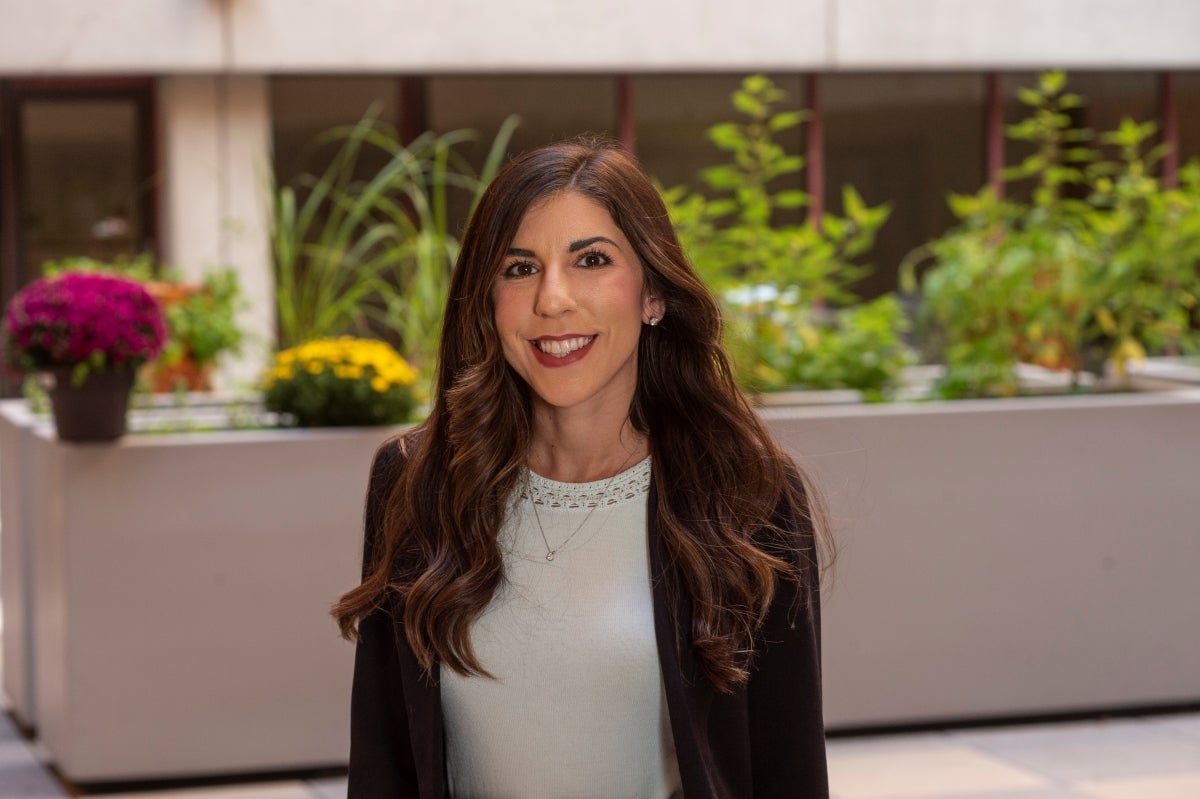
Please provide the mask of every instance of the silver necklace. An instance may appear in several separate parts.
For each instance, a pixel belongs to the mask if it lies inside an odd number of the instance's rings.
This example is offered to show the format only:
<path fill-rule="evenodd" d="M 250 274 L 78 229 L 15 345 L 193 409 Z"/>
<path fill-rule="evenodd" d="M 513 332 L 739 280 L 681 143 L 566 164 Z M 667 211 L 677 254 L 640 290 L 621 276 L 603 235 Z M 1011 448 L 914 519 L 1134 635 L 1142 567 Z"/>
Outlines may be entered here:
<path fill-rule="evenodd" d="M 556 553 L 565 547 L 585 526 L 600 505 L 599 501 L 594 504 L 574 531 L 556 547 L 551 548 L 544 530 L 537 507 L 537 503 L 534 499 L 529 474 L 532 474 L 527 468 L 526 475 L 526 492 L 533 510 L 538 528 L 546 549 L 545 560 L 552 562 L 555 558 Z M 636 449 L 611 477 L 607 479 L 598 493 L 602 496 L 606 496 L 617 478 L 626 470 L 636 453 Z"/>

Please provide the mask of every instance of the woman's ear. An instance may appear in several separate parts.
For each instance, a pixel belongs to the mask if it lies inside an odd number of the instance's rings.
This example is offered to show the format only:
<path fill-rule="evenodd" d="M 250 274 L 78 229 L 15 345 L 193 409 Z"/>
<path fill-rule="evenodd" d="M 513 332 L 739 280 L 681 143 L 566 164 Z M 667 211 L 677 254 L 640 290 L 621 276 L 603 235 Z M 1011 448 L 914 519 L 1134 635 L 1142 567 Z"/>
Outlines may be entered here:
<path fill-rule="evenodd" d="M 642 319 L 643 323 L 653 326 L 658 324 L 665 315 L 665 301 L 660 297 L 652 295 L 647 295 L 643 302 L 643 314 Z"/>

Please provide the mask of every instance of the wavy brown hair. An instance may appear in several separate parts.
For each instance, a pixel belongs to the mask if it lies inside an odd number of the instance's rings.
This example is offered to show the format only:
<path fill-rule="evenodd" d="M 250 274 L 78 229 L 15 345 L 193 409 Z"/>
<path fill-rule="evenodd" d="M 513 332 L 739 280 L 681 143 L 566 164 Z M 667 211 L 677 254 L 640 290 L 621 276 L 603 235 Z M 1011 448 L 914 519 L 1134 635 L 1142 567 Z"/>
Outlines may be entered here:
<path fill-rule="evenodd" d="M 757 632 L 781 579 L 802 583 L 819 578 L 812 537 L 781 529 L 779 518 L 795 519 L 812 531 L 812 496 L 802 475 L 771 438 L 736 384 L 722 346 L 719 306 L 689 266 L 659 194 L 635 159 L 608 141 L 574 140 L 536 149 L 510 162 L 495 178 L 472 215 L 452 277 L 441 342 L 434 405 L 426 422 L 395 445 L 404 448 L 404 466 L 375 488 L 381 511 L 378 535 L 368 536 L 362 583 L 342 597 L 332 611 L 346 637 L 354 638 L 357 623 L 394 593 L 403 598 L 403 627 L 416 658 L 428 670 L 436 661 L 460 673 L 488 674 L 473 651 L 469 630 L 503 580 L 503 561 L 497 535 L 530 446 L 532 410 L 529 387 L 506 363 L 495 327 L 491 293 L 503 258 L 524 215 L 534 205 L 559 192 L 578 192 L 603 206 L 634 247 L 644 269 L 645 291 L 665 302 L 665 316 L 656 327 L 643 326 L 638 349 L 638 380 L 629 420 L 650 441 L 658 518 L 666 551 L 691 599 L 692 648 L 702 671 L 717 688 L 728 691 L 747 678 Z"/>

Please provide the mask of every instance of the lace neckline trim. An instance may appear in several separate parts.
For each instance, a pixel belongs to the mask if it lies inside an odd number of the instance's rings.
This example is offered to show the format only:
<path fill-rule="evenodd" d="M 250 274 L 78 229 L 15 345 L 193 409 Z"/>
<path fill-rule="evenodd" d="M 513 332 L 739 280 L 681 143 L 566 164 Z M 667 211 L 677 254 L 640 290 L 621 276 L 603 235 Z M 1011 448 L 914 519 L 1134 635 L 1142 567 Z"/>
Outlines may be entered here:
<path fill-rule="evenodd" d="M 649 491 L 651 468 L 651 456 L 647 457 L 615 476 L 596 481 L 577 483 L 556 481 L 539 475 L 525 468 L 520 493 L 521 499 L 530 499 L 539 506 L 554 509 L 588 509 L 619 504 L 636 499 Z"/>

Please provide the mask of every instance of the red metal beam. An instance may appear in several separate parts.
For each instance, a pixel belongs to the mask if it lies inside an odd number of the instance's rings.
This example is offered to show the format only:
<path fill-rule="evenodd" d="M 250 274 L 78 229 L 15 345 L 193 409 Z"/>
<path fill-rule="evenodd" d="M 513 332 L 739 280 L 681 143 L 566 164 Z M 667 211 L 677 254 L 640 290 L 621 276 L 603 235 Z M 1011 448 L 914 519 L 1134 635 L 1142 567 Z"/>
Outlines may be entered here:
<path fill-rule="evenodd" d="M 636 123 L 633 105 L 633 83 L 632 76 L 628 74 L 616 75 L 616 109 L 618 137 L 621 146 L 630 154 L 636 156 Z"/>
<path fill-rule="evenodd" d="M 1003 178 L 1003 171 L 1005 163 L 1005 142 L 1002 97 L 999 74 L 993 72 L 985 73 L 985 159 L 987 180 L 996 197 L 1003 197 L 1005 193 L 1005 184 Z"/>
<path fill-rule="evenodd" d="M 164 251 L 162 236 L 162 199 L 160 195 L 160 188 L 165 178 L 161 137 L 159 133 L 157 81 L 153 81 L 147 89 L 138 93 L 135 99 L 138 117 L 137 126 L 138 145 L 137 166 L 142 194 L 138 197 L 143 226 L 141 246 L 149 251 L 157 264 L 161 265 Z"/>
<path fill-rule="evenodd" d="M 807 124 L 806 139 L 807 191 L 810 201 L 808 218 L 809 224 L 819 231 L 822 227 L 825 204 L 825 167 L 824 144 L 824 123 L 820 89 L 819 75 L 811 72 L 806 78 L 806 102 L 809 113 Z"/>
<path fill-rule="evenodd" d="M 1179 132 L 1176 81 L 1174 72 L 1162 72 L 1159 77 L 1159 112 L 1162 141 L 1166 146 L 1166 151 L 1162 160 L 1161 175 L 1164 188 L 1172 189 L 1178 187 L 1179 153 Z"/>
<path fill-rule="evenodd" d="M 415 75 L 406 75 L 399 78 L 399 102 L 397 126 L 402 144 L 407 145 L 429 129 L 428 120 L 427 83 L 425 76 Z"/>
<path fill-rule="evenodd" d="M 7 302 L 8 298 L 19 289 L 23 279 L 23 271 L 21 267 L 21 231 L 19 223 L 18 206 L 19 190 L 22 183 L 19 127 L 16 101 L 11 82 L 0 80 L 0 302 Z"/>
<path fill-rule="evenodd" d="M 7 81 L 0 80 L 0 304 L 6 306 L 9 299 L 19 289 L 20 273 L 19 218 L 17 212 L 17 202 L 19 179 L 18 137 L 14 133 L 17 127 L 16 122 L 15 102 Z M 6 370 L 0 368 L 0 397 L 14 397 L 20 395 L 20 381 Z"/>

